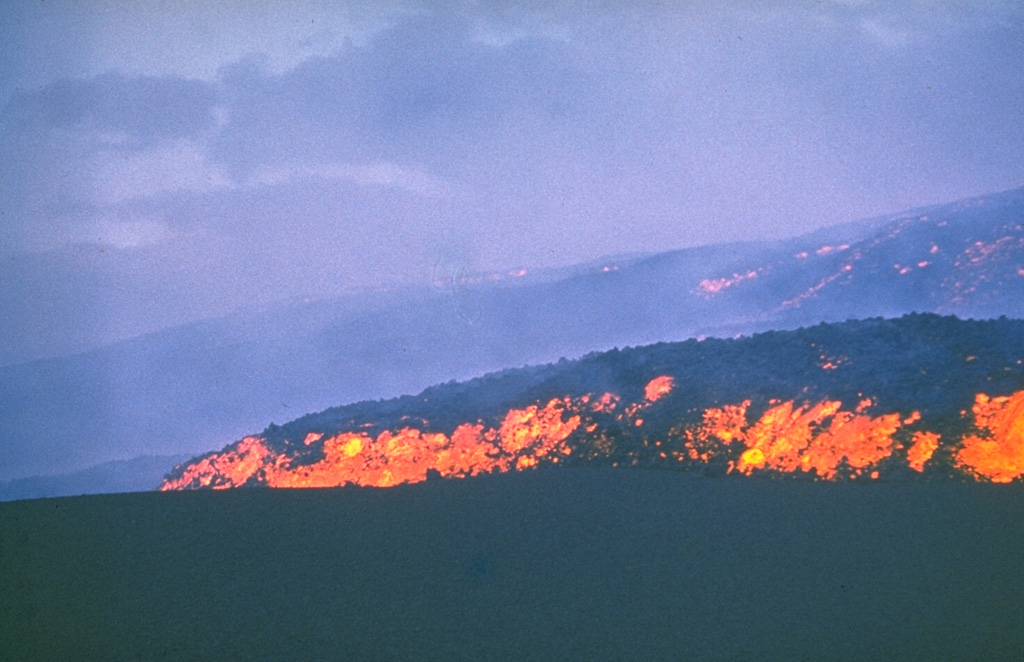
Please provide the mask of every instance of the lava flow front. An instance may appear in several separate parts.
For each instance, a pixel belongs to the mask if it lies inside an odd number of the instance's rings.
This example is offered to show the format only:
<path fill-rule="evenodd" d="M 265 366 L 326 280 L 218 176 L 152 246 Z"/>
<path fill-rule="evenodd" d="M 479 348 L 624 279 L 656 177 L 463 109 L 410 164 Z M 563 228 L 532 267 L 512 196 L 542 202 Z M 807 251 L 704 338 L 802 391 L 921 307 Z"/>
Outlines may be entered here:
<path fill-rule="evenodd" d="M 755 416 L 750 400 L 692 412 L 672 412 L 672 395 L 679 378 L 663 374 L 646 381 L 641 400 L 626 404 L 618 394 L 568 396 L 509 410 L 491 425 L 482 420 L 462 422 L 449 433 L 410 425 L 381 431 L 375 436 L 355 429 L 328 434 L 310 429 L 300 443 L 273 444 L 263 437 L 250 437 L 179 467 L 162 483 L 161 490 L 224 488 L 260 485 L 272 487 L 329 487 L 350 484 L 383 487 L 426 480 L 432 474 L 442 477 L 466 477 L 480 474 L 524 470 L 544 465 L 591 463 L 610 466 L 666 466 L 688 469 L 718 465 L 727 473 L 803 476 L 823 480 L 878 478 L 902 466 L 912 475 L 925 473 L 943 448 L 949 473 L 977 481 L 1010 482 L 1024 474 L 1024 391 L 994 398 L 980 393 L 970 412 L 965 411 L 962 428 L 969 432 L 955 439 L 925 428 L 919 412 L 879 412 L 872 398 L 862 398 L 854 408 L 845 410 L 840 400 L 805 402 L 771 400 Z"/>
<path fill-rule="evenodd" d="M 970 435 L 965 438 L 956 458 L 958 467 L 972 475 L 1000 483 L 1011 482 L 1024 474 L 1024 390 L 1009 396 L 991 398 L 984 394 L 978 394 L 973 410 L 977 425 L 982 432 L 977 435 Z"/>
<path fill-rule="evenodd" d="M 544 405 L 510 410 L 498 428 L 487 428 L 481 423 L 459 425 L 450 435 L 405 427 L 393 432 L 385 431 L 373 438 L 362 432 L 345 432 L 304 445 L 321 445 L 323 458 L 308 464 L 299 464 L 286 454 L 273 453 L 260 438 L 249 437 L 231 447 L 190 464 L 178 478 L 166 480 L 161 489 L 168 490 L 195 487 L 228 488 L 253 483 L 276 487 L 326 487 L 354 484 L 384 487 L 425 480 L 430 470 L 442 476 L 466 476 L 531 467 L 547 456 L 554 462 L 571 452 L 564 440 L 580 425 L 580 416 L 567 413 L 572 401 L 555 399 Z"/>

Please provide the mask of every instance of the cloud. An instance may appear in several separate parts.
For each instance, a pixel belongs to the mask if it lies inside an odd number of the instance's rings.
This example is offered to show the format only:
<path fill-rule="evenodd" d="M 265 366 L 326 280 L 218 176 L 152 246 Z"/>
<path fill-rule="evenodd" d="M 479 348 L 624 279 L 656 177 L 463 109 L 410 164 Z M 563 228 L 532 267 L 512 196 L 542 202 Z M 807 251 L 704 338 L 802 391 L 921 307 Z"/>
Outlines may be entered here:
<path fill-rule="evenodd" d="M 451 187 L 421 167 L 384 161 L 367 164 L 321 163 L 272 165 L 258 169 L 242 181 L 230 178 L 222 166 L 209 160 L 202 143 L 186 140 L 175 140 L 161 143 L 150 149 L 125 151 L 117 148 L 101 150 L 87 158 L 86 162 L 95 194 L 91 202 L 102 207 L 173 193 L 207 193 L 223 190 L 253 189 L 266 186 L 283 187 L 309 179 L 344 181 L 375 188 L 395 188 L 426 197 L 442 197 L 451 193 Z"/>
<path fill-rule="evenodd" d="M 93 180 L 94 200 L 97 205 L 113 205 L 133 199 L 150 197 L 161 193 L 178 191 L 202 192 L 230 186 L 230 182 L 218 167 L 207 162 L 203 144 L 197 141 L 180 139 L 161 142 L 147 150 L 125 150 L 116 145 L 96 152 L 85 159 Z"/>
<path fill-rule="evenodd" d="M 70 131 L 95 137 L 97 143 L 114 142 L 132 148 L 147 147 L 160 140 L 196 137 L 212 128 L 215 120 L 213 109 L 217 95 L 211 86 L 202 82 L 171 77 L 131 77 L 110 73 L 84 80 L 59 80 L 34 93 L 24 92 L 18 93 L 4 112 L 4 123 L 12 129 L 22 131 Z"/>
<path fill-rule="evenodd" d="M 904 26 L 899 26 L 876 17 L 862 19 L 859 24 L 862 32 L 878 43 L 887 47 L 894 48 L 906 45 L 916 36 L 915 31 Z"/>
<path fill-rule="evenodd" d="M 86 233 L 80 238 L 80 243 L 92 243 L 109 246 L 119 249 L 127 249 L 158 244 L 168 239 L 171 235 L 169 229 L 162 223 L 154 219 L 136 218 L 125 220 L 115 218 L 103 217 L 96 220 Z"/>
<path fill-rule="evenodd" d="M 231 116 L 212 144 L 213 155 L 240 176 L 262 165 L 303 160 L 366 164 L 411 160 L 427 167 L 437 166 L 469 144 L 494 138 L 495 132 L 529 125 L 531 132 L 549 122 L 563 126 L 596 120 L 603 111 L 600 95 L 610 85 L 629 82 L 595 78 L 582 54 L 555 40 L 520 39 L 500 48 L 476 41 L 471 23 L 449 15 L 426 15 L 407 20 L 369 41 L 364 47 L 349 47 L 329 57 L 313 59 L 279 75 L 269 71 L 259 60 L 247 60 L 222 71 L 222 84 Z"/>
<path fill-rule="evenodd" d="M 278 186 L 309 178 L 331 181 L 353 182 L 362 186 L 401 189 L 407 192 L 430 198 L 438 198 L 446 196 L 452 188 L 444 182 L 421 168 L 390 162 L 379 162 L 365 165 L 326 164 L 292 167 L 269 168 L 257 173 L 246 182 L 246 187 L 271 186 Z"/>
<path fill-rule="evenodd" d="M 828 17 L 834 26 L 854 27 L 859 35 L 870 43 L 886 48 L 899 48 L 934 40 L 951 39 L 962 33 L 1018 25 L 1024 11 L 1020 3 L 1013 0 L 913 0 L 896 4 L 879 0 L 831 0 L 815 4 L 815 13 L 820 17 Z"/>
<path fill-rule="evenodd" d="M 132 29 L 133 9 L 122 9 L 93 41 L 97 59 L 82 72 L 19 88 L 0 113 L 0 171 L 0 251 L 75 251 L 84 273 L 97 247 L 122 256 L 136 282 L 191 282 L 188 298 L 208 302 L 187 314 L 213 314 L 234 302 L 277 296 L 314 296 L 419 279 L 428 283 L 437 255 L 459 254 L 459 270 L 535 267 L 590 260 L 603 254 L 676 248 L 707 242 L 789 235 L 833 222 L 1020 184 L 1024 98 L 1020 13 L 1007 4 L 846 2 L 760 3 L 606 3 L 596 10 L 568 2 L 473 2 L 438 9 L 415 3 L 394 4 L 381 13 L 353 6 L 324 22 L 321 38 L 304 21 L 322 22 L 313 3 L 288 12 L 270 7 L 253 14 L 203 5 L 191 33 L 187 11 L 155 10 Z M 57 22 L 77 45 L 90 22 L 81 17 Z M 38 22 L 36 40 L 56 38 Z M 304 38 L 311 44 L 284 53 Z"/>
<path fill-rule="evenodd" d="M 404 0 L 350 0 L 328 4 L 315 0 L 294 0 L 284 3 L 244 0 L 224 0 L 214 3 L 197 0 L 139 0 L 129 3 L 112 0 L 47 0 L 43 2 L 0 2 L 0 23 L 4 28 L 0 49 L 0 107 L 15 89 L 37 89 L 60 79 L 86 79 L 113 71 L 129 76 L 174 77 L 212 82 L 223 65 L 254 54 L 264 54 L 272 70 L 280 73 L 311 57 L 328 55 L 347 43 L 360 44 L 418 5 Z"/>

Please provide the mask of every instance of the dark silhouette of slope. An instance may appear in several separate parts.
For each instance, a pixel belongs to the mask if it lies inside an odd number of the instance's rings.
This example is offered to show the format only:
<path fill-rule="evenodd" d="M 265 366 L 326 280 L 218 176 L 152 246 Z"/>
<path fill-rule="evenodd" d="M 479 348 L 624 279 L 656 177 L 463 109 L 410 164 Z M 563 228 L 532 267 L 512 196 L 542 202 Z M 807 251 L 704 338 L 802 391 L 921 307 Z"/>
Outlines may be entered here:
<path fill-rule="evenodd" d="M 487 278 L 449 279 L 433 289 L 293 306 L 259 315 L 216 320 L 165 331 L 81 355 L 0 368 L 0 480 L 72 470 L 125 455 L 196 452 L 266 425 L 337 404 L 417 392 L 433 384 L 516 366 L 549 362 L 598 350 L 709 335 L 724 336 L 878 315 L 893 316 L 913 311 L 935 311 L 969 317 L 1024 316 L 1021 234 L 1022 189 L 1002 194 L 824 230 L 788 241 L 695 248 L 652 256 L 626 256 L 564 271 L 487 284 Z"/>
<path fill-rule="evenodd" d="M 367 488 L 128 494 L 0 503 L 0 650 L 5 660 L 446 660 L 677 660 L 681 659 L 852 660 L 1018 660 L 1024 644 L 1023 578 L 1022 486 L 932 483 L 849 484 L 744 480 L 700 480 L 673 471 L 569 469 L 420 483 L 386 490 Z"/>

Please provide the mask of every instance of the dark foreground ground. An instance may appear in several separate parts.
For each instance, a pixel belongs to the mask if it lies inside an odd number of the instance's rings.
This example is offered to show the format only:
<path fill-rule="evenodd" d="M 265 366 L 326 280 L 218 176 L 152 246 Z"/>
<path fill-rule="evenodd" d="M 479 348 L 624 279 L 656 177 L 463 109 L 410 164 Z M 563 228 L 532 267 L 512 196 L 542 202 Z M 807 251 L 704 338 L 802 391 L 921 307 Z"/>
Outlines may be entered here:
<path fill-rule="evenodd" d="M 672 659 L 1019 659 L 1024 649 L 1024 488 L 941 483 L 835 484 L 699 477 L 642 470 L 564 470 L 415 485 L 386 490 L 244 491 L 94 496 L 0 503 L 0 660 L 246 660 L 357 659 L 517 660 Z"/>

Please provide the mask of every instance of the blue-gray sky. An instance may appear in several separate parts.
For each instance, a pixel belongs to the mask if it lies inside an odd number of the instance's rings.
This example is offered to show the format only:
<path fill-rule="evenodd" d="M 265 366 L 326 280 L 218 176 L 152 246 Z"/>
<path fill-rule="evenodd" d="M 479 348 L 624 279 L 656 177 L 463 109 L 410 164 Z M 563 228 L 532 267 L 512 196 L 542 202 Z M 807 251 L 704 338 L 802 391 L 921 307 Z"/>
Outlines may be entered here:
<path fill-rule="evenodd" d="M 606 254 L 663 250 L 723 241 L 789 236 L 834 223 L 1024 185 L 1024 11 L 1017 1 L 617 2 L 154 2 L 9 0 L 0 7 L 0 363 L 72 351 L 173 324 L 288 298 L 313 298 L 432 280 L 438 272 L 545 267 L 586 261 Z"/>

